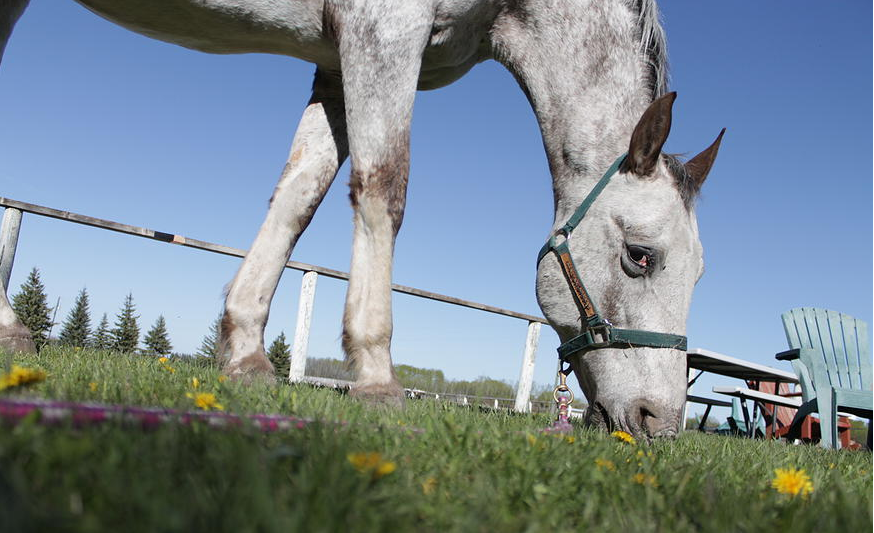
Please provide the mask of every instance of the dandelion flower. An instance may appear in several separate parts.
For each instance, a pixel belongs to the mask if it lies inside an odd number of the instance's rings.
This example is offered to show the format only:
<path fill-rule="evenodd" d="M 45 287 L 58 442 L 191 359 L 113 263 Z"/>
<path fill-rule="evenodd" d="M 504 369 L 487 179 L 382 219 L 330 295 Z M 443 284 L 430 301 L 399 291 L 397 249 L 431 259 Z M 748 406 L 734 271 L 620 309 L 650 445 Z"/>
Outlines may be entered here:
<path fill-rule="evenodd" d="M 191 385 L 193 389 L 197 389 L 199 387 L 200 383 L 198 379 L 199 378 L 194 377 L 192 378 L 191 379 Z"/>
<path fill-rule="evenodd" d="M 601 458 L 595 459 L 595 463 L 599 470 L 602 469 L 610 471 L 615 471 L 616 467 L 614 462 L 610 460 Z"/>
<path fill-rule="evenodd" d="M 33 383 L 45 380 L 46 376 L 45 372 L 41 370 L 28 368 L 17 365 L 13 365 L 8 373 L 4 372 L 0 373 L 0 391 L 4 389 Z"/>
<path fill-rule="evenodd" d="M 206 411 L 213 410 L 224 410 L 223 406 L 217 402 L 215 395 L 211 393 L 186 393 L 186 396 L 194 400 L 196 406 L 201 409 Z"/>
<path fill-rule="evenodd" d="M 390 474 L 395 471 L 396 467 L 395 463 L 391 461 L 382 461 L 373 472 L 375 478 L 383 477 L 384 476 Z"/>
<path fill-rule="evenodd" d="M 96 392 L 98 387 L 98 384 L 95 382 L 90 382 L 89 385 L 91 392 Z"/>
<path fill-rule="evenodd" d="M 426 479 L 421 485 L 423 494 L 428 495 L 432 494 L 436 488 L 437 484 L 437 481 L 435 477 L 431 476 Z"/>
<path fill-rule="evenodd" d="M 386 475 L 390 474 L 396 470 L 396 466 L 394 462 L 384 460 L 379 452 L 361 452 L 357 453 L 352 453 L 347 455 L 347 459 L 354 468 L 363 474 L 371 474 L 374 480 Z"/>
<path fill-rule="evenodd" d="M 612 432 L 610 435 L 620 441 L 630 444 L 634 444 L 637 442 L 632 435 L 628 433 L 623 431 L 618 430 Z"/>
<path fill-rule="evenodd" d="M 167 363 L 169 359 L 167 357 L 161 356 L 163 357 L 159 357 L 158 360 L 161 364 L 165 364 Z"/>
<path fill-rule="evenodd" d="M 218 378 L 218 382 L 220 383 L 224 383 L 227 379 L 227 376 L 223 375 L 220 375 Z"/>
<path fill-rule="evenodd" d="M 642 485 L 649 485 L 655 487 L 657 484 L 655 476 L 645 474 L 641 472 L 634 475 L 631 479 L 636 483 Z"/>
<path fill-rule="evenodd" d="M 775 470 L 775 477 L 772 481 L 771 486 L 780 493 L 795 496 L 800 495 L 804 497 L 808 496 L 814 489 L 813 485 L 810 478 L 806 473 L 804 469 L 797 469 L 793 468 L 783 469 L 779 468 Z"/>

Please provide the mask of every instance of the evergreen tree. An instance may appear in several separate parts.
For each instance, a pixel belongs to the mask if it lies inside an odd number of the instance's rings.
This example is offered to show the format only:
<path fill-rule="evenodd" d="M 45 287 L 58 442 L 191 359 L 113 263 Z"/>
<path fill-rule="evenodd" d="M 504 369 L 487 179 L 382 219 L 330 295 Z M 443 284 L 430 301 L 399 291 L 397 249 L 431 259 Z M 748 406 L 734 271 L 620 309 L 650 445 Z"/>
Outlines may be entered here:
<path fill-rule="evenodd" d="M 21 285 L 20 292 L 12 297 L 12 307 L 20 321 L 30 330 L 33 341 L 38 350 L 48 342 L 48 334 L 52 326 L 52 322 L 50 317 L 51 311 L 47 304 L 47 299 L 44 286 L 41 282 L 38 269 L 34 267 L 25 282 Z"/>
<path fill-rule="evenodd" d="M 273 365 L 276 373 L 280 377 L 284 379 L 288 378 L 290 363 L 290 356 L 291 354 L 290 347 L 286 342 L 286 338 L 283 331 L 273 342 L 268 349 L 267 356 Z"/>
<path fill-rule="evenodd" d="M 168 333 L 166 327 L 166 323 L 163 315 L 160 315 L 153 326 L 147 333 L 144 339 L 144 343 L 146 347 L 145 353 L 152 355 L 166 355 L 170 354 L 172 350 L 172 346 L 168 337 Z"/>
<path fill-rule="evenodd" d="M 117 317 L 115 328 L 111 331 L 112 339 L 112 348 L 121 352 L 132 352 L 136 351 L 139 341 L 139 327 L 137 321 L 139 316 L 135 315 L 135 309 L 131 293 L 125 299 L 123 306 Z"/>
<path fill-rule="evenodd" d="M 84 287 L 77 297 L 73 307 L 63 325 L 59 338 L 60 343 L 64 345 L 83 348 L 89 345 L 89 336 L 91 332 L 90 322 L 89 301 L 88 295 Z"/>
<path fill-rule="evenodd" d="M 219 335 L 221 319 L 222 317 L 220 313 L 210 326 L 208 334 L 203 338 L 201 347 L 196 354 L 203 357 L 215 358 L 218 352 Z"/>
<path fill-rule="evenodd" d="M 109 328 L 108 318 L 106 313 L 104 313 L 96 331 L 95 330 L 91 344 L 95 349 L 104 350 L 112 349 L 112 334 Z"/>

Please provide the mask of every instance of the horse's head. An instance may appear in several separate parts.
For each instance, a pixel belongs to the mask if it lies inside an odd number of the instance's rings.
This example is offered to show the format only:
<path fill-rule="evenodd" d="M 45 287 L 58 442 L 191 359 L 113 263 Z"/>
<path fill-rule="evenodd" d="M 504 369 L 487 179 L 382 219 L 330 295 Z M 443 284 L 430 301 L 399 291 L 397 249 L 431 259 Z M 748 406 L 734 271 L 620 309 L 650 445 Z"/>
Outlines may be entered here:
<path fill-rule="evenodd" d="M 643 114 L 630 137 L 627 156 L 583 218 L 565 240 L 579 277 L 597 312 L 596 323 L 601 319 L 618 332 L 631 330 L 657 333 L 638 342 L 621 340 L 593 345 L 567 356 L 588 399 L 587 422 L 610 429 L 620 429 L 639 436 L 675 436 L 679 428 L 686 395 L 686 354 L 680 341 L 672 345 L 671 334 L 684 337 L 693 288 L 705 269 L 693 202 L 716 157 L 722 133 L 709 148 L 684 164 L 661 151 L 670 129 L 674 92 L 657 99 Z M 537 289 L 538 300 L 548 320 L 555 327 L 563 343 L 586 333 L 588 327 L 584 307 L 574 295 L 572 275 L 560 266 L 560 253 L 549 253 L 540 260 Z M 596 341 L 603 341 L 602 330 L 588 329 Z M 652 347 L 661 343 L 673 347 Z"/>

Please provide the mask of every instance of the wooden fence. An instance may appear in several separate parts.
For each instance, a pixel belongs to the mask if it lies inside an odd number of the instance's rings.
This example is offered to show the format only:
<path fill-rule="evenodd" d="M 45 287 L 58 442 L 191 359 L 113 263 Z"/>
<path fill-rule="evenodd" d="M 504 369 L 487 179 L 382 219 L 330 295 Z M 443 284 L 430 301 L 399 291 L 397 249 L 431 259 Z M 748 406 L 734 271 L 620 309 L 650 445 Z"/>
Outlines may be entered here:
<path fill-rule="evenodd" d="M 5 207 L 0 234 L 0 278 L 4 292 L 8 286 L 15 254 L 23 213 L 28 213 L 178 245 L 235 257 L 245 257 L 247 251 L 178 235 L 125 224 L 0 197 L 0 206 Z M 531 408 L 530 396 L 532 388 L 536 354 L 539 340 L 541 325 L 547 323 L 543 317 L 530 315 L 397 284 L 393 284 L 391 288 L 396 292 L 510 317 L 527 322 L 527 333 L 513 409 L 518 412 L 529 412 Z M 305 381 L 305 371 L 309 336 L 317 278 L 321 276 L 348 281 L 349 273 L 314 265 L 289 260 L 285 267 L 304 272 L 301 287 L 297 319 L 292 347 L 289 376 L 291 382 Z"/>

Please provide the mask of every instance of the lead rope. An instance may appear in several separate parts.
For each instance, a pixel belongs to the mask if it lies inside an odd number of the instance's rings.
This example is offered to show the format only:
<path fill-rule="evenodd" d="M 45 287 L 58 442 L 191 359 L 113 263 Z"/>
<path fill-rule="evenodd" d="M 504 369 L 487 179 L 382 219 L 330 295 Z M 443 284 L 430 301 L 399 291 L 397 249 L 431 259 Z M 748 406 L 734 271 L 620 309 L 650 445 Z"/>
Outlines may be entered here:
<path fill-rule="evenodd" d="M 571 405 L 574 399 L 574 393 L 568 388 L 566 380 L 571 371 L 569 365 L 568 368 L 560 369 L 558 373 L 559 383 L 554 389 L 553 393 L 553 397 L 557 405 L 558 413 L 556 419 L 551 426 L 547 427 L 543 432 L 550 433 L 567 433 L 572 431 L 573 427 L 569 421 Z"/>

